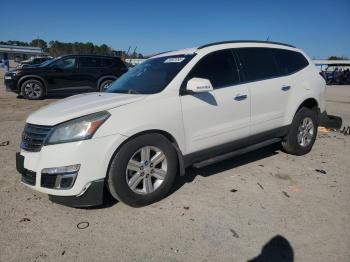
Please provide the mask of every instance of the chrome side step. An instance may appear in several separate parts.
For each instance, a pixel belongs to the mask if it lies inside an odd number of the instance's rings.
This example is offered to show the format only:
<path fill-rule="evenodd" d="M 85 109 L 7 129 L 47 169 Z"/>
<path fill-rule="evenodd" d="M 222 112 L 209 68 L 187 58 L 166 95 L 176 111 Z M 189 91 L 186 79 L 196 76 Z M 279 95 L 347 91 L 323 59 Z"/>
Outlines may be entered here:
<path fill-rule="evenodd" d="M 196 163 L 193 164 L 193 167 L 197 168 L 201 168 L 230 158 L 247 153 L 266 146 L 279 142 L 283 139 L 280 138 L 273 138 L 250 146 L 233 151 L 225 154 L 219 155 L 203 161 Z"/>

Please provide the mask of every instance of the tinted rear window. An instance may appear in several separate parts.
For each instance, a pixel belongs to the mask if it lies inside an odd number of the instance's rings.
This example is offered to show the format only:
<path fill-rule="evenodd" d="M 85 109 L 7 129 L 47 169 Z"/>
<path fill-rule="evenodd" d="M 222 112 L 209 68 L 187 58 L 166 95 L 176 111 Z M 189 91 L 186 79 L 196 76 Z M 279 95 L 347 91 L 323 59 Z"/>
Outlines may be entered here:
<path fill-rule="evenodd" d="M 240 48 L 236 49 L 241 63 L 244 69 L 245 75 L 245 81 L 253 81 L 271 78 L 278 76 L 279 72 L 276 61 L 272 52 L 272 49 L 268 48 Z"/>
<path fill-rule="evenodd" d="M 238 72 L 231 50 L 223 50 L 209 54 L 199 61 L 189 75 L 188 80 L 195 77 L 209 79 L 214 89 L 215 88 L 219 88 L 236 84 L 239 82 L 239 77 Z"/>
<path fill-rule="evenodd" d="M 102 66 L 105 67 L 125 67 L 125 64 L 118 58 L 102 58 Z"/>
<path fill-rule="evenodd" d="M 113 60 L 111 59 L 103 58 L 102 60 L 102 64 L 104 67 L 108 67 L 112 66 L 113 62 Z"/>
<path fill-rule="evenodd" d="M 100 58 L 90 57 L 80 57 L 79 60 L 79 67 L 84 68 L 90 68 L 101 67 L 101 60 Z"/>
<path fill-rule="evenodd" d="M 300 53 L 298 52 L 288 50 L 280 49 L 274 49 L 273 51 L 274 53 L 280 69 L 280 73 L 283 75 L 291 74 L 296 72 L 304 68 L 309 64 L 305 57 Z"/>

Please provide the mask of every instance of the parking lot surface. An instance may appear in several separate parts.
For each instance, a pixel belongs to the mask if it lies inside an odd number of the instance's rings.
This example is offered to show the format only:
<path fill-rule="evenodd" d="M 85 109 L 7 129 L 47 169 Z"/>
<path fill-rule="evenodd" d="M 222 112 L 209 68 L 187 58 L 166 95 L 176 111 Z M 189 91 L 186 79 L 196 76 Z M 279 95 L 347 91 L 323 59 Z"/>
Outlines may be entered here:
<path fill-rule="evenodd" d="M 283 153 L 277 145 L 263 149 L 201 169 L 188 169 L 185 177 L 179 177 L 171 194 L 162 201 L 143 208 L 132 208 L 118 202 L 108 202 L 105 206 L 89 209 L 75 209 L 51 203 L 47 196 L 28 189 L 20 183 L 20 176 L 15 169 L 15 152 L 19 150 L 20 137 L 27 116 L 33 111 L 58 99 L 52 98 L 40 101 L 29 101 L 17 98 L 15 94 L 6 92 L 0 75 L 0 142 L 9 141 L 9 145 L 0 146 L 0 261 L 246 261 L 264 258 L 268 260 L 282 258 L 286 261 L 350 261 L 350 137 L 338 132 L 320 132 L 314 147 L 310 154 L 298 157 Z M 350 86 L 329 86 L 327 90 L 327 112 L 341 116 L 345 125 L 350 125 Z"/>

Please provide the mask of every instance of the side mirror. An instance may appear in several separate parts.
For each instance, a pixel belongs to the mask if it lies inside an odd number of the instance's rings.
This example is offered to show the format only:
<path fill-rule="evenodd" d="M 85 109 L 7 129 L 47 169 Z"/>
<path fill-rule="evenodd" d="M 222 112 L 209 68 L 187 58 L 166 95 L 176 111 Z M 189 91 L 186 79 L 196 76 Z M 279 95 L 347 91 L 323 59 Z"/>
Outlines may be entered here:
<path fill-rule="evenodd" d="M 210 80 L 202 78 L 191 78 L 187 83 L 186 90 L 190 92 L 196 93 L 200 93 L 213 91 L 213 88 L 211 83 Z"/>

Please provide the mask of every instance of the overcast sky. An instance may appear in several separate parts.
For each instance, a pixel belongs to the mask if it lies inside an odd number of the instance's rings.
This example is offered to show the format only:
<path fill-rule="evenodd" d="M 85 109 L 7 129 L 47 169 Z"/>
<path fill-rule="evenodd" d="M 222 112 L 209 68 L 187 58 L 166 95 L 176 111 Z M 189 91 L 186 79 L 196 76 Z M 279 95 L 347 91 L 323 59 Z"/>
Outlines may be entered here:
<path fill-rule="evenodd" d="M 306 51 L 311 57 L 320 58 L 326 58 L 331 55 L 346 56 L 350 59 L 350 0 L 306 0 L 302 1 L 294 0 L 228 1 L 230 0 L 200 1 L 189 0 L 185 1 L 155 1 L 149 0 L 145 1 L 97 1 L 69 0 L 50 1 L 8 0 L 1 3 L 1 15 L 0 40 L 16 40 L 29 41 L 35 38 L 39 37 L 47 41 L 56 40 L 67 42 L 81 41 L 85 42 L 89 41 L 98 44 L 105 43 L 117 50 L 126 50 L 129 46 L 138 47 L 137 52 L 148 54 L 164 51 L 192 47 L 211 42 L 227 40 L 263 40 L 278 41 L 292 44 Z"/>

